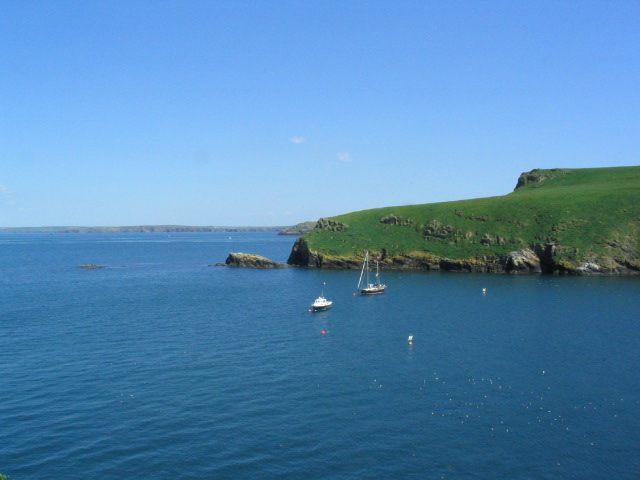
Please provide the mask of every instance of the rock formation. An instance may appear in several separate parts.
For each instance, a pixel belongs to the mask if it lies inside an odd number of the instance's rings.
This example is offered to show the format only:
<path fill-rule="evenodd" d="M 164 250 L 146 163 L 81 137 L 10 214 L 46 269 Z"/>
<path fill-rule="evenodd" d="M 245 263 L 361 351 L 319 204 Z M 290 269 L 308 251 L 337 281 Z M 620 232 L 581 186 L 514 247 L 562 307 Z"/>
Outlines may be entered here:
<path fill-rule="evenodd" d="M 380 263 L 380 268 L 386 270 L 418 270 L 487 273 L 499 273 L 522 274 L 533 273 L 575 275 L 640 275 L 640 263 L 633 258 L 628 260 L 619 258 L 600 257 L 584 262 L 574 262 L 565 258 L 558 258 L 563 249 L 552 243 L 548 244 L 537 244 L 530 248 L 513 251 L 506 255 L 486 255 L 479 258 L 459 259 L 444 258 L 425 252 L 411 252 L 393 256 L 386 256 Z M 361 267 L 362 259 L 340 256 L 335 256 L 311 250 L 305 238 L 299 238 L 294 244 L 288 260 L 288 265 L 327 269 L 357 269 Z"/>
<path fill-rule="evenodd" d="M 228 266 L 252 268 L 267 269 L 284 268 L 288 268 L 288 265 L 280 263 L 259 255 L 240 253 L 230 253 L 227 258 L 224 264 L 220 263 L 216 264 L 216 266 Z"/>

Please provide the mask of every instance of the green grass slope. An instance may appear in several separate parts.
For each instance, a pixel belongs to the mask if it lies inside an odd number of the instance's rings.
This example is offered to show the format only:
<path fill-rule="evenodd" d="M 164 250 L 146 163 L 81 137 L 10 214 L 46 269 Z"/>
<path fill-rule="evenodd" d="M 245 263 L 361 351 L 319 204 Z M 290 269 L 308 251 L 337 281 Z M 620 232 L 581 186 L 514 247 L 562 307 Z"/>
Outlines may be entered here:
<path fill-rule="evenodd" d="M 420 266 L 440 267 L 467 265 L 462 270 L 509 271 L 510 254 L 523 251 L 525 256 L 534 254 L 547 270 L 572 271 L 589 267 L 594 271 L 614 273 L 632 273 L 640 268 L 640 167 L 617 167 L 613 168 L 536 170 L 521 175 L 516 190 L 504 196 L 430 204 L 389 207 L 356 212 L 320 220 L 313 231 L 298 240 L 290 258 L 292 264 L 335 267 L 352 266 L 369 250 L 382 255 L 388 267 L 400 264 L 403 257 L 425 257 Z"/>

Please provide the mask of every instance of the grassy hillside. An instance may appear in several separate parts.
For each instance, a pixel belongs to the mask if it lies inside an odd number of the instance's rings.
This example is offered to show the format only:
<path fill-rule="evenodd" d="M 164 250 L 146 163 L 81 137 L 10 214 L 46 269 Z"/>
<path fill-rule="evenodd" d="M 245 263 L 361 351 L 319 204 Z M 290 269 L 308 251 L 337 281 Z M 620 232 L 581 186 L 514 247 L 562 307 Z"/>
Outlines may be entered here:
<path fill-rule="evenodd" d="M 348 260 L 361 258 L 365 250 L 382 253 L 389 263 L 395 256 L 422 254 L 438 259 L 479 262 L 498 262 L 511 252 L 553 244 L 555 261 L 569 267 L 579 263 L 610 260 L 637 265 L 640 248 L 640 167 L 620 167 L 616 168 L 536 170 L 522 175 L 514 192 L 503 196 L 421 205 L 389 207 L 356 212 L 321 220 L 313 231 L 302 237 L 305 248 L 328 259 L 332 257 Z"/>

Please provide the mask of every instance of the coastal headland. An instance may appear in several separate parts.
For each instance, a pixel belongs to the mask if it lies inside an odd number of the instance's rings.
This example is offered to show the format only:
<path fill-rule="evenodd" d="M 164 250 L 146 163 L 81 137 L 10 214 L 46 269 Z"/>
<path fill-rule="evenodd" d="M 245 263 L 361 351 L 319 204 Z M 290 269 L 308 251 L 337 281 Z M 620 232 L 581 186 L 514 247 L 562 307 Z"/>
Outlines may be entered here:
<path fill-rule="evenodd" d="M 311 232 L 297 239 L 288 260 L 289 265 L 329 269 L 359 268 L 366 250 L 379 257 L 381 269 L 390 270 L 434 270 L 464 272 L 565 274 L 578 275 L 640 275 L 640 166 L 610 168 L 533 170 L 519 175 L 514 192 L 503 196 L 430 204 L 390 207 L 367 210 L 319 220 Z"/>

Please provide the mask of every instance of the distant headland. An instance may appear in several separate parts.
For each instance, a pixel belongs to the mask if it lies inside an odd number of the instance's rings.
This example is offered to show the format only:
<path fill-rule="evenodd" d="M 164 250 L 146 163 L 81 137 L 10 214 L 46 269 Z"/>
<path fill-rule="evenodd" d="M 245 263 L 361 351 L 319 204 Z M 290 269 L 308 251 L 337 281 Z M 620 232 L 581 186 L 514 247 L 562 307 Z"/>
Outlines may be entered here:
<path fill-rule="evenodd" d="M 294 227 L 286 226 L 277 226 L 257 227 L 253 226 L 240 227 L 218 226 L 195 226 L 173 225 L 143 225 L 139 226 L 97 227 L 60 226 L 54 227 L 29 227 L 7 228 L 0 228 L 0 233 L 201 233 L 224 232 L 281 232 Z"/>
<path fill-rule="evenodd" d="M 197 226 L 175 225 L 149 225 L 127 226 L 100 226 L 96 227 L 76 226 L 27 227 L 17 227 L 13 228 L 5 227 L 0 227 L 0 233 L 208 233 L 223 232 L 227 233 L 240 232 L 276 232 L 281 235 L 302 235 L 310 232 L 314 227 L 316 222 L 311 222 L 307 221 L 291 226 Z"/>

